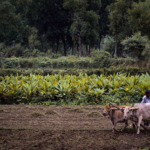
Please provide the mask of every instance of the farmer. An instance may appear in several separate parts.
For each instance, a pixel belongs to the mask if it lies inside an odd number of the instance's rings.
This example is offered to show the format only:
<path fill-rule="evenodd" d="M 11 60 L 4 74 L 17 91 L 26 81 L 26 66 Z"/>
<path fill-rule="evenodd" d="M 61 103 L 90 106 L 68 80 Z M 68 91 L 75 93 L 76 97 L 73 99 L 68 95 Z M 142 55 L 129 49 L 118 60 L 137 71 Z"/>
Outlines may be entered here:
<path fill-rule="evenodd" d="M 148 90 L 145 91 L 145 96 L 143 96 L 141 104 L 142 103 L 150 103 L 150 91 Z"/>
<path fill-rule="evenodd" d="M 143 96 L 141 103 L 150 103 L 150 91 L 148 90 L 145 91 L 145 96 Z M 145 125 L 149 126 L 150 124 L 150 122 L 148 122 L 144 121 L 144 125 Z"/>

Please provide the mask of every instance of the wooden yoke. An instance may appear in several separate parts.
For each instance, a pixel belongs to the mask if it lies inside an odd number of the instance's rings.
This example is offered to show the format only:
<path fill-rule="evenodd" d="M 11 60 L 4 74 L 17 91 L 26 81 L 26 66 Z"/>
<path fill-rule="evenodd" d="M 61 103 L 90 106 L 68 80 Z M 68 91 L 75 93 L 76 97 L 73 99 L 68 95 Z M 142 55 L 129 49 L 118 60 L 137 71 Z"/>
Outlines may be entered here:
<path fill-rule="evenodd" d="M 118 110 L 120 110 L 121 112 L 123 112 L 123 110 L 119 108 L 119 107 L 109 102 L 108 102 L 110 105 L 114 106 L 115 108 L 111 108 L 112 110 L 117 110 L 118 109 Z M 114 109 L 117 108 L 117 109 Z"/>

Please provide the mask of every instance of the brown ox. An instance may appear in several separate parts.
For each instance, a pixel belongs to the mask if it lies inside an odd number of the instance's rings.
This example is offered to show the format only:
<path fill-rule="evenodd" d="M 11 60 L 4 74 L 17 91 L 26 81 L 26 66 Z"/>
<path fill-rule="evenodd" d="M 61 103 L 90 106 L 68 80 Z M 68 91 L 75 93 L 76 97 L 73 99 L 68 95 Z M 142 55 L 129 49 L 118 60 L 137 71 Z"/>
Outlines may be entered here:
<path fill-rule="evenodd" d="M 124 113 L 122 111 L 118 110 L 114 107 L 108 104 L 106 104 L 103 111 L 103 115 L 105 116 L 109 116 L 112 122 L 113 126 L 113 131 L 112 132 L 116 131 L 120 131 L 116 129 L 116 124 L 119 123 L 125 123 L 125 125 L 123 129 L 121 129 L 121 131 L 125 130 L 128 125 L 128 119 L 124 119 Z M 130 106 L 117 106 L 120 108 L 128 108 L 132 106 Z M 133 126 L 134 128 L 134 125 Z"/>

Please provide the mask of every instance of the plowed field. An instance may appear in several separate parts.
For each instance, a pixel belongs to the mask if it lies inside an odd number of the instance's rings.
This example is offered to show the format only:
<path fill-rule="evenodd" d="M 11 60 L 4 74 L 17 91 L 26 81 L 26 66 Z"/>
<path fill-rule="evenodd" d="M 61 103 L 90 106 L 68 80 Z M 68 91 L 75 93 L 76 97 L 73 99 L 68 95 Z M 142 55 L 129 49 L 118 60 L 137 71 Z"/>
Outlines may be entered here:
<path fill-rule="evenodd" d="M 17 105 L 0 105 L 0 149 L 3 150 L 66 150 L 82 150 L 87 149 L 120 150 L 126 150 L 124 149 L 134 150 L 148 148 L 150 148 L 150 131 L 141 130 L 141 134 L 137 136 L 136 131 L 130 125 L 127 130 L 123 132 L 112 133 L 112 125 L 110 119 L 102 115 L 103 106 L 39 106 Z M 124 124 L 118 124 L 117 128 L 120 129 L 122 128 Z"/>

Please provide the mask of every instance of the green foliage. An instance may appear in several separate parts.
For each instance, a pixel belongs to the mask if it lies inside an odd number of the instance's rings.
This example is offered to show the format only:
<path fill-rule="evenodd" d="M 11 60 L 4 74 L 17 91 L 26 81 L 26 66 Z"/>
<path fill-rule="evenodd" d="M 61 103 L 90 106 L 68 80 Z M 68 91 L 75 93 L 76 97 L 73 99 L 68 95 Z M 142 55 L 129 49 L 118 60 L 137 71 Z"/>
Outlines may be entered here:
<path fill-rule="evenodd" d="M 71 11 L 73 15 L 72 21 L 73 19 L 73 21 L 70 28 L 70 31 L 73 41 L 78 43 L 79 45 L 79 57 L 81 57 L 81 40 L 82 42 L 82 43 L 91 45 L 97 41 L 99 36 L 98 31 L 99 10 L 101 5 L 99 1 L 100 0 L 90 1 L 91 0 L 84 1 L 86 0 L 81 1 L 65 0 L 63 5 L 65 9 L 71 10 Z"/>
<path fill-rule="evenodd" d="M 5 68 L 14 68 L 19 67 L 18 59 L 19 61 L 19 59 L 15 57 L 11 57 L 13 58 L 6 58 L 4 62 L 5 64 Z"/>
<path fill-rule="evenodd" d="M 129 29 L 128 14 L 127 12 L 128 10 L 131 6 L 132 2 L 132 0 L 130 1 L 122 0 L 118 0 L 116 1 L 114 2 L 116 3 L 113 3 L 106 8 L 111 11 L 110 12 L 110 13 L 108 17 L 109 17 L 110 22 L 109 26 L 111 31 L 115 38 L 115 39 L 119 40 L 125 38 L 129 33 L 130 35 L 131 29 L 130 27 Z"/>
<path fill-rule="evenodd" d="M 109 33 L 108 30 L 109 32 L 109 27 L 108 26 L 110 23 L 108 16 L 109 16 L 110 11 L 106 9 L 109 4 L 110 6 L 110 4 L 115 2 L 115 0 L 101 0 L 101 6 L 99 14 L 100 15 L 99 22 L 99 33 L 100 43 L 102 38 L 102 37 L 107 35 Z"/>
<path fill-rule="evenodd" d="M 4 57 L 3 53 L 0 53 L 0 68 L 3 68 L 4 64 Z"/>
<path fill-rule="evenodd" d="M 135 103 L 140 102 L 145 90 L 149 88 L 150 84 L 150 74 L 145 74 L 132 76 L 124 74 L 115 74 L 107 76 L 103 75 L 98 76 L 93 74 L 89 76 L 86 74 L 79 74 L 79 76 L 69 75 L 65 75 L 63 76 L 59 74 L 57 75 L 51 75 L 43 76 L 30 74 L 30 76 L 25 76 L 16 74 L 18 75 L 8 77 L 7 75 L 5 80 L 1 80 L 0 85 L 0 95 L 1 103 L 5 104 L 20 103 L 33 104 L 31 103 L 44 104 L 58 104 L 56 105 L 65 104 L 81 105 L 92 104 L 98 104 L 105 103 L 108 101 L 115 103 L 122 104 Z"/>
<path fill-rule="evenodd" d="M 135 56 L 139 58 L 140 59 L 145 59 L 146 55 L 149 54 L 150 43 L 149 39 L 145 36 L 141 36 L 141 33 L 139 32 L 133 35 L 133 36 L 126 39 L 121 42 L 124 47 L 124 50 L 129 51 L 131 55 L 131 56 L 135 57 Z"/>
<path fill-rule="evenodd" d="M 110 29 L 110 30 L 114 37 L 116 41 L 116 44 L 119 40 L 119 42 L 124 39 L 131 36 L 135 33 L 140 31 L 142 34 L 142 36 L 146 36 L 145 35 L 150 37 L 150 23 L 149 19 L 150 13 L 150 5 L 149 0 L 141 0 L 143 1 L 135 0 L 128 1 L 124 0 L 118 0 L 114 3 L 113 3 L 106 8 L 110 11 L 109 17 L 110 23 L 109 25 Z M 140 54 L 139 55 L 137 50 L 137 55 L 135 56 L 141 57 Z M 121 51 L 120 49 L 119 51 Z"/>
<path fill-rule="evenodd" d="M 109 36 L 107 34 L 103 40 L 103 50 L 107 52 L 111 53 L 112 57 L 114 55 L 115 43 L 115 41 L 112 36 Z"/>
<path fill-rule="evenodd" d="M 141 35 L 147 35 L 150 39 L 150 18 L 149 20 L 150 16 L 150 4 L 149 0 L 144 0 L 144 2 L 142 1 L 136 2 L 135 1 L 132 5 L 131 9 L 128 10 L 129 15 L 130 27 L 134 33 L 139 31 L 143 34 Z"/>
<path fill-rule="evenodd" d="M 28 37 L 30 34 L 30 26 L 28 25 L 27 24 L 26 12 L 28 11 L 28 7 L 27 7 L 30 2 L 29 1 L 31 0 L 29 0 L 22 2 L 19 0 L 14 1 L 12 0 L 1 0 L 0 3 L 0 42 L 4 42 L 7 45 L 13 45 L 20 42 L 20 43 L 28 45 Z"/>
<path fill-rule="evenodd" d="M 37 57 L 23 58 L 19 57 L 19 58 L 14 57 L 8 58 L 3 59 L 3 68 L 41 68 L 46 69 L 44 68 L 51 69 L 70 69 L 74 68 L 78 69 L 78 68 L 82 69 L 86 68 L 102 68 L 106 67 L 108 68 L 111 66 L 118 66 L 118 67 L 122 65 L 122 66 L 131 65 L 135 64 L 135 60 L 131 59 L 117 58 L 118 59 L 111 58 L 109 52 L 101 52 L 98 50 L 93 50 L 91 54 L 92 55 L 91 59 L 90 57 L 85 57 L 77 58 L 72 56 L 68 57 L 60 57 L 56 59 L 52 59 L 48 57 Z"/>
<path fill-rule="evenodd" d="M 14 56 L 15 57 L 21 57 L 24 53 L 24 48 L 19 44 L 17 44 L 13 46 L 8 46 L 2 49 L 2 51 L 5 55 L 6 59 L 8 57 Z"/>
<path fill-rule="evenodd" d="M 6 57 L 16 56 L 14 57 L 31 57 L 46 56 L 52 58 L 57 58 L 63 55 L 65 56 L 69 54 L 79 55 L 79 56 L 83 55 L 89 56 L 93 49 L 101 49 L 102 37 L 106 37 L 104 41 L 104 50 L 109 52 L 113 55 L 115 49 L 115 55 L 119 56 L 123 56 L 123 49 L 120 44 L 120 42 L 127 37 L 131 37 L 135 33 L 140 31 L 142 36 L 146 36 L 150 37 L 150 5 L 149 0 L 133 0 L 129 1 L 125 0 L 93 0 L 95 1 L 87 0 L 57 0 L 53 1 L 33 0 L 0 0 L 0 50 L 4 55 Z M 149 56 L 149 45 L 145 45 L 145 49 L 142 53 L 143 56 Z M 40 65 L 43 66 L 48 66 L 42 61 Z M 117 50 L 117 46 L 114 46 L 115 42 L 119 47 Z M 0 62 L 0 66 L 3 66 L 2 62 Z M 60 61 L 59 66 L 63 66 Z M 73 62 L 69 65 L 72 66 Z M 109 34 L 111 36 L 105 36 Z"/>
<path fill-rule="evenodd" d="M 12 75 L 16 75 L 18 73 L 20 75 L 28 76 L 32 73 L 38 75 L 38 74 L 41 75 L 45 76 L 49 74 L 50 75 L 56 74 L 67 75 L 75 75 L 79 76 L 79 74 L 84 73 L 82 74 L 93 75 L 93 74 L 100 75 L 102 74 L 111 75 L 115 73 L 130 73 L 132 75 L 136 75 L 136 74 L 140 75 L 143 74 L 150 73 L 150 72 L 149 68 L 145 68 L 129 67 L 128 68 L 120 66 L 121 67 L 116 67 L 116 65 L 121 63 L 123 61 L 121 60 L 115 61 L 117 62 L 111 65 L 114 65 L 109 68 L 103 67 L 105 68 L 97 69 L 92 68 L 88 69 L 76 69 L 78 68 L 72 69 L 54 69 L 46 68 L 26 69 L 1 69 L 0 76 L 4 76 L 8 75 L 8 76 Z M 133 63 L 132 61 L 126 61 L 124 65 L 129 65 Z"/>

